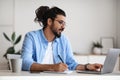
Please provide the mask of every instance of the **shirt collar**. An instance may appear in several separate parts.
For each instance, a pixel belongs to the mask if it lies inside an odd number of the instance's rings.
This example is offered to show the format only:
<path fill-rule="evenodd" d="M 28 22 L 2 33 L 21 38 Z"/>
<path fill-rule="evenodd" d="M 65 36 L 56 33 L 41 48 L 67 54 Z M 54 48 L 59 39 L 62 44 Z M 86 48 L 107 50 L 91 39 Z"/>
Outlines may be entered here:
<path fill-rule="evenodd" d="M 41 32 L 42 38 L 44 42 L 48 42 L 47 38 L 45 36 L 43 29 L 41 29 Z M 58 42 L 59 37 L 58 39 L 57 36 L 54 40 L 54 42 Z"/>

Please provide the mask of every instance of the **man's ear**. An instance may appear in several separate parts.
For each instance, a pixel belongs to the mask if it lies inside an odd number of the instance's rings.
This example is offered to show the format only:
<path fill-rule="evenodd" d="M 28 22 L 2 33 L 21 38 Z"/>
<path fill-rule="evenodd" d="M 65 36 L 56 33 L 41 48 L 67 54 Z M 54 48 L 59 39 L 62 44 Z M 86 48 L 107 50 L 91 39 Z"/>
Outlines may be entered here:
<path fill-rule="evenodd" d="M 48 18 L 47 23 L 49 25 L 53 24 L 52 23 L 52 19 Z"/>

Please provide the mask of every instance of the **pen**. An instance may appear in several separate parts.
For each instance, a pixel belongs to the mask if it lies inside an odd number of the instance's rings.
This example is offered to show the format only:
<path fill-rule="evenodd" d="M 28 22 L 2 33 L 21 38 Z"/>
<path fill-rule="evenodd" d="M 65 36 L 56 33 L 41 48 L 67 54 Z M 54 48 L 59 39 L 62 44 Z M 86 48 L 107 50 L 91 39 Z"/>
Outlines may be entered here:
<path fill-rule="evenodd" d="M 63 64 L 64 62 L 60 56 L 61 55 L 58 55 L 59 58 L 62 62 Z M 70 70 L 68 69 L 68 67 L 66 71 Z"/>
<path fill-rule="evenodd" d="M 62 62 L 63 64 L 64 62 L 60 56 L 61 55 L 58 55 L 59 58 Z"/>

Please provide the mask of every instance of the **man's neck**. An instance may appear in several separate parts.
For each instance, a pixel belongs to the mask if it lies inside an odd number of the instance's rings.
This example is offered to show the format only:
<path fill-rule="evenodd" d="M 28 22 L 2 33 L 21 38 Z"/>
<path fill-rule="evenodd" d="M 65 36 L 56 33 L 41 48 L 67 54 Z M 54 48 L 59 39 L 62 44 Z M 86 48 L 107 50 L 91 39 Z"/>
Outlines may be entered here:
<path fill-rule="evenodd" d="M 48 42 L 52 42 L 55 38 L 55 36 L 51 31 L 50 29 L 46 27 L 44 30 L 44 34 L 46 38 L 48 41 Z"/>

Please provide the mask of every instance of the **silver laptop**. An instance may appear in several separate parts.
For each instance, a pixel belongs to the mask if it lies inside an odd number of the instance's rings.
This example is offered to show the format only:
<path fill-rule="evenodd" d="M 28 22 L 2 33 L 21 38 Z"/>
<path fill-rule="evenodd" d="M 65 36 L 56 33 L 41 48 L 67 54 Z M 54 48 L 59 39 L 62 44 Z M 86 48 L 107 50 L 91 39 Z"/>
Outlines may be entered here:
<path fill-rule="evenodd" d="M 118 57 L 120 53 L 120 49 L 110 49 L 108 52 L 108 53 L 104 62 L 103 69 L 102 67 L 101 71 L 84 71 L 76 70 L 77 73 L 89 73 L 92 74 L 90 73 L 97 74 L 101 74 L 112 73 L 114 68 L 117 61 L 117 57 Z"/>

